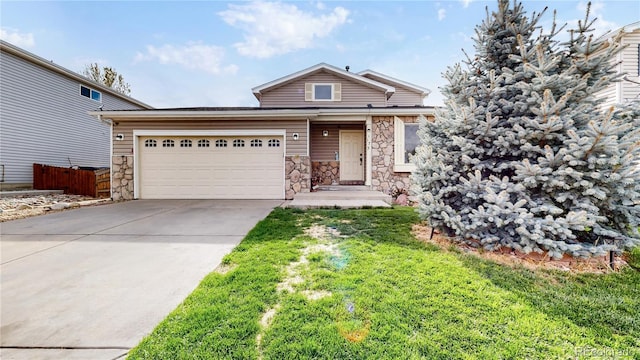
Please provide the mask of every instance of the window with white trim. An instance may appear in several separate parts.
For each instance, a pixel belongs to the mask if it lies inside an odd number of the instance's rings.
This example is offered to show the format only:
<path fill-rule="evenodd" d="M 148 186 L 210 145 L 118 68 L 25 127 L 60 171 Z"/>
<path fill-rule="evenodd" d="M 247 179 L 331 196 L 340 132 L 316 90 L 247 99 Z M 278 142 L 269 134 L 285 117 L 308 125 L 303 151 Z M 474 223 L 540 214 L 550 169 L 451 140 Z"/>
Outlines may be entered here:
<path fill-rule="evenodd" d="M 227 147 L 227 140 L 223 139 L 217 139 L 215 142 L 215 146 L 216 148 Z"/>
<path fill-rule="evenodd" d="M 245 141 L 241 139 L 234 139 L 233 142 L 233 147 L 244 147 L 245 145 Z"/>
<path fill-rule="evenodd" d="M 85 86 L 81 85 L 80 86 L 80 94 L 85 97 L 89 98 L 98 102 L 101 102 L 101 94 L 100 92 Z"/>
<path fill-rule="evenodd" d="M 146 147 L 157 147 L 157 141 L 153 139 L 146 139 L 144 145 Z"/>
<path fill-rule="evenodd" d="M 174 140 L 169 139 L 165 139 L 164 141 L 163 139 L 162 146 L 165 147 L 174 147 L 175 145 L 175 144 Z"/>
<path fill-rule="evenodd" d="M 210 141 L 206 139 L 200 139 L 199 141 L 198 139 L 197 146 L 200 148 L 206 147 L 210 147 Z"/>
<path fill-rule="evenodd" d="M 415 165 L 411 161 L 411 156 L 415 155 L 416 148 L 420 145 L 420 140 L 417 134 L 419 123 L 407 123 L 398 117 L 394 117 L 394 172 L 411 172 L 415 169 Z"/>
<path fill-rule="evenodd" d="M 305 83 L 305 101 L 341 101 L 341 83 Z"/>
<path fill-rule="evenodd" d="M 184 139 L 180 141 L 180 147 L 192 147 L 192 140 L 186 139 Z"/>

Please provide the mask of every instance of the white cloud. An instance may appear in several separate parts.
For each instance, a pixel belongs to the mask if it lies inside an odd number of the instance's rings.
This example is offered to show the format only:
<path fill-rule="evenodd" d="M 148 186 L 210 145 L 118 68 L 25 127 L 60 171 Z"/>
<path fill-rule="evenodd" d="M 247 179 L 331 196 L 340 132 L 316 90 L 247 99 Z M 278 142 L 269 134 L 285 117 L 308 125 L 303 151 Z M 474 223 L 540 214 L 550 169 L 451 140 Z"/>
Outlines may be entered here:
<path fill-rule="evenodd" d="M 146 48 L 146 53 L 137 53 L 134 60 L 136 62 L 156 60 L 162 64 L 178 64 L 190 69 L 202 70 L 214 74 L 230 73 L 235 74 L 239 68 L 235 65 L 222 66 L 222 60 L 224 59 L 225 51 L 222 47 L 207 45 L 197 42 L 190 42 L 182 46 L 176 46 L 167 44 L 157 47 L 149 44 Z"/>
<path fill-rule="evenodd" d="M 438 20 L 441 21 L 446 18 L 446 10 L 443 8 L 442 8 L 438 10 Z"/>
<path fill-rule="evenodd" d="M 251 57 L 264 58 L 286 53 L 301 49 L 313 47 L 316 40 L 327 36 L 333 31 L 348 21 L 349 11 L 342 7 L 337 7 L 327 14 L 318 15 L 303 11 L 294 5 L 277 2 L 268 2 L 257 1 L 242 5 L 229 4 L 229 10 L 217 13 L 228 24 L 244 31 L 244 41 L 234 44 L 235 47 L 240 54 Z"/>
<path fill-rule="evenodd" d="M 466 8 L 468 7 L 473 0 L 459 0 L 463 3 L 463 7 Z"/>
<path fill-rule="evenodd" d="M 8 42 L 20 47 L 26 48 L 30 48 L 34 46 L 35 42 L 34 37 L 32 33 L 20 33 L 17 29 L 4 28 L 0 28 L 0 39 Z"/>

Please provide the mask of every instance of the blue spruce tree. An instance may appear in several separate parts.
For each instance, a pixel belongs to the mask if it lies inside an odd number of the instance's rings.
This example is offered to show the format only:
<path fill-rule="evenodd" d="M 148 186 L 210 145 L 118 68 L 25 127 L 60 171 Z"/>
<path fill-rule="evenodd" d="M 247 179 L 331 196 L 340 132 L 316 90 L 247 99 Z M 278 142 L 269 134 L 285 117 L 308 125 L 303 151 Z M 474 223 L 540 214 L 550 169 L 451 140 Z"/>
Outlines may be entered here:
<path fill-rule="evenodd" d="M 498 0 L 498 11 L 492 13 L 476 28 L 474 56 L 447 69 L 444 76 L 448 83 L 442 90 L 446 98 L 446 107 L 439 111 L 434 122 L 422 121 L 419 132 L 422 143 L 413 159 L 417 169 L 412 175 L 413 193 L 418 198 L 420 215 L 434 227 L 460 240 L 478 244 L 489 250 L 505 247 L 528 253 L 533 251 L 559 258 L 565 253 L 580 257 L 589 257 L 640 245 L 640 166 L 640 125 L 638 105 L 603 110 L 595 94 L 622 76 L 615 74 L 613 58 L 622 50 L 619 38 L 609 42 L 594 37 L 588 11 L 585 20 L 569 31 L 570 39 L 563 42 L 555 40 L 563 28 L 552 27 L 548 33 L 543 32 L 538 24 L 545 11 L 528 17 L 520 3 Z"/>

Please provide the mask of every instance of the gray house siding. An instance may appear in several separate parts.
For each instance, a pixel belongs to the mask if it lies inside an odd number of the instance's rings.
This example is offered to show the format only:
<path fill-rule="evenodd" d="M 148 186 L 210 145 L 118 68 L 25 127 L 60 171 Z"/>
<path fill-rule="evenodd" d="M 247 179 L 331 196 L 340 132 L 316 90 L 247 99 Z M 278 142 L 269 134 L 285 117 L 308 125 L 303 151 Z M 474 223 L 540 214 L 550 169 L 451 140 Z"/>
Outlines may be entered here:
<path fill-rule="evenodd" d="M 386 98 L 384 91 L 365 86 L 352 80 L 343 78 L 327 72 L 321 71 L 296 80 L 265 92 L 262 96 L 260 106 L 265 107 L 339 107 L 343 106 L 348 107 L 363 107 L 370 103 L 372 106 L 381 107 L 387 105 Z M 305 83 L 341 83 L 341 101 L 305 101 Z"/>
<path fill-rule="evenodd" d="M 387 102 L 387 105 L 392 106 L 396 105 L 399 106 L 408 106 L 423 105 L 423 99 L 420 93 L 408 88 L 406 88 L 399 84 L 390 82 L 382 78 L 375 76 L 371 74 L 368 74 L 363 76 L 375 81 L 395 87 L 395 93 L 391 96 Z"/>
<path fill-rule="evenodd" d="M 100 103 L 81 95 L 79 81 L 10 53 L 4 50 L 0 54 L 0 143 L 0 163 L 4 168 L 4 178 L 0 179 L 2 184 L 30 184 L 32 180 L 32 163 L 39 163 L 66 167 L 71 166 L 110 167 L 110 147 L 109 126 L 100 122 L 86 112 L 98 109 Z M 84 85 L 101 92 L 103 109 L 142 109 L 143 107 L 107 93 L 88 80 Z"/>

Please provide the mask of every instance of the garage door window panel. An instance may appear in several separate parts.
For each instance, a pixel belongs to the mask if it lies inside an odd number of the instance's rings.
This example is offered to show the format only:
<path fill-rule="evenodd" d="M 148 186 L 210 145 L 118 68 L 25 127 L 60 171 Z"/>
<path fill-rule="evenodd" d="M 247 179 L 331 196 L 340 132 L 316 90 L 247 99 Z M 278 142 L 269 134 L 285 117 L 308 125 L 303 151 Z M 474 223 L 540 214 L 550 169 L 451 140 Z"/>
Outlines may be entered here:
<path fill-rule="evenodd" d="M 218 148 L 226 148 L 227 146 L 227 140 L 223 139 L 217 139 L 215 143 L 215 147 Z"/>
<path fill-rule="evenodd" d="M 269 139 L 268 143 L 268 147 L 280 147 L 280 140 L 276 139 Z"/>
<path fill-rule="evenodd" d="M 166 139 L 162 141 L 163 147 L 174 147 L 175 145 L 175 144 L 174 140 L 168 139 Z"/>
<path fill-rule="evenodd" d="M 233 142 L 233 147 L 235 148 L 244 147 L 245 145 L 245 141 L 241 139 L 234 139 Z"/>
<path fill-rule="evenodd" d="M 200 139 L 199 141 L 198 139 L 197 146 L 200 148 L 206 148 L 210 147 L 210 141 L 206 139 Z"/>
<path fill-rule="evenodd" d="M 188 147 L 192 147 L 192 140 L 184 139 L 180 141 L 180 147 L 184 147 L 182 148 Z"/>
<path fill-rule="evenodd" d="M 145 147 L 157 147 L 157 141 L 153 139 L 149 139 L 145 140 Z"/>
<path fill-rule="evenodd" d="M 252 141 L 251 139 L 250 146 L 253 147 L 262 147 L 262 140 L 258 139 L 253 139 Z"/>

